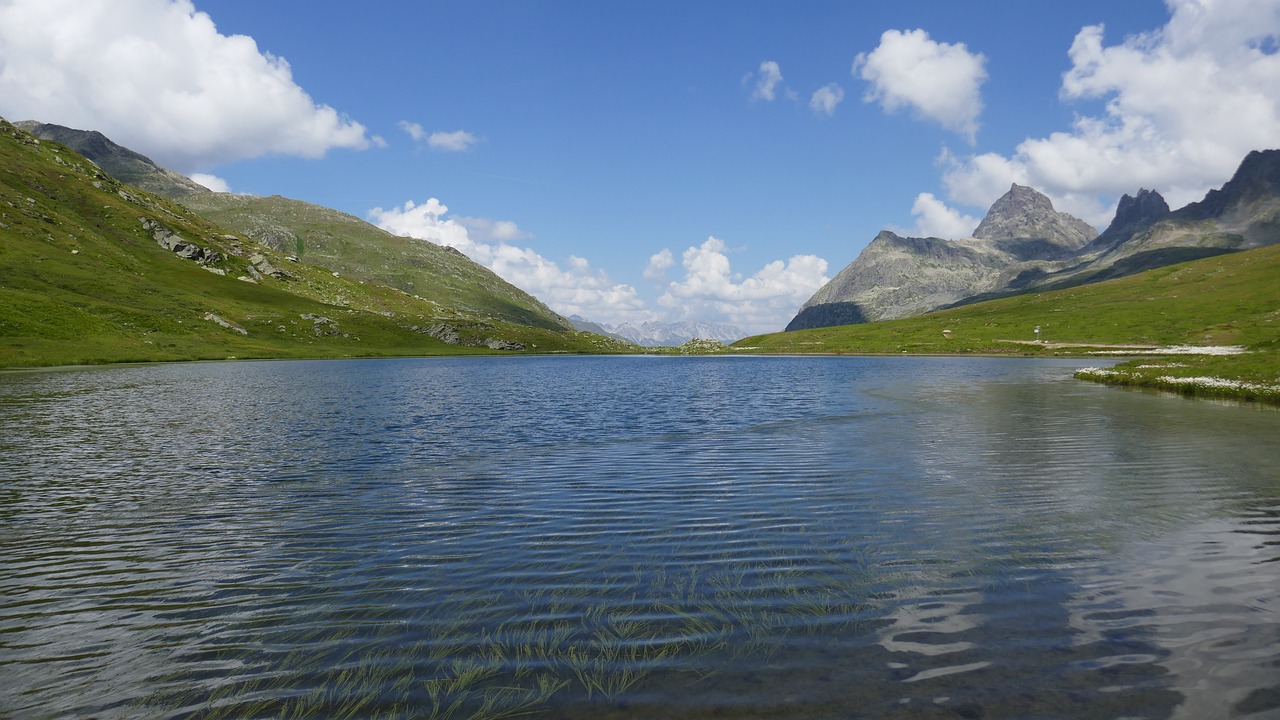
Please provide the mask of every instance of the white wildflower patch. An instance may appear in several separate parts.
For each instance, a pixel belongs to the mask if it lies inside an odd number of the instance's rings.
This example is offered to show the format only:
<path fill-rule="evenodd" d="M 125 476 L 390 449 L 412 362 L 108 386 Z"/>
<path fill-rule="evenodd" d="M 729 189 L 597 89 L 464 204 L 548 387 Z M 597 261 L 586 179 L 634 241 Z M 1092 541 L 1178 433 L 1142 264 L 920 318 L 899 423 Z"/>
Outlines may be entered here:
<path fill-rule="evenodd" d="M 1128 377 L 1129 373 L 1109 368 L 1088 367 L 1079 369 L 1075 373 L 1075 377 L 1107 378 L 1122 377 Z"/>
<path fill-rule="evenodd" d="M 1257 399 L 1280 400 L 1280 384 L 1261 383 L 1208 376 L 1180 377 L 1169 375 L 1157 375 L 1153 372 L 1144 373 L 1139 370 L 1162 370 L 1175 367 L 1188 367 L 1181 363 L 1172 363 L 1164 365 L 1142 365 L 1131 368 L 1082 368 L 1074 373 L 1075 378 L 1110 384 L 1137 385 L 1162 389 L 1193 395 L 1213 395 Z"/>
<path fill-rule="evenodd" d="M 1162 384 L 1177 386 L 1188 386 L 1206 389 L 1262 393 L 1280 393 L 1280 385 L 1271 385 L 1206 376 L 1188 377 L 1160 376 L 1155 381 Z"/>

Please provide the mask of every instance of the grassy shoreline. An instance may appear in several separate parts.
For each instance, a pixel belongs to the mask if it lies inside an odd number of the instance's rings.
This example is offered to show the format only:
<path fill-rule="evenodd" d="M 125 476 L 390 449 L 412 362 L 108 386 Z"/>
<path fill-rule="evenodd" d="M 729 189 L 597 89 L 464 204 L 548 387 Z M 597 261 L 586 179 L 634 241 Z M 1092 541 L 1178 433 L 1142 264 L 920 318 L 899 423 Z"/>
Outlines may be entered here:
<path fill-rule="evenodd" d="M 1151 389 L 1193 397 L 1226 399 L 1280 405 L 1280 360 L 1275 353 L 1248 353 L 1243 355 L 1225 357 L 1185 356 L 1136 359 L 1107 368 L 1084 368 L 1073 374 L 1076 378 L 1108 385 Z"/>

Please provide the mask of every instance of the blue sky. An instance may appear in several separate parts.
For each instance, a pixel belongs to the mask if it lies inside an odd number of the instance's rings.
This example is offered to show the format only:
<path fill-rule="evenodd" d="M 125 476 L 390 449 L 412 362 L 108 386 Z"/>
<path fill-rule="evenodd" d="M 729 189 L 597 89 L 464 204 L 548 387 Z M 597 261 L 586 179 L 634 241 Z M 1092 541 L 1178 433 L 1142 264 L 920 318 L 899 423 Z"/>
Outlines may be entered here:
<path fill-rule="evenodd" d="M 1248 150 L 1280 146 L 1280 0 L 898 2 L 378 2 L 361 4 L 295 0 L 0 0 L 0 115 L 96 129 L 174 169 L 235 192 L 284 195 L 340 209 L 400 233 L 455 246 L 561 311 L 608 323 L 690 319 L 733 323 L 750 332 L 780 329 L 820 284 L 846 266 L 881 229 L 956 238 L 970 233 L 989 205 L 1015 181 L 1046 191 L 1058 207 L 1104 227 L 1120 194 L 1154 187 L 1176 207 L 1223 183 Z"/>

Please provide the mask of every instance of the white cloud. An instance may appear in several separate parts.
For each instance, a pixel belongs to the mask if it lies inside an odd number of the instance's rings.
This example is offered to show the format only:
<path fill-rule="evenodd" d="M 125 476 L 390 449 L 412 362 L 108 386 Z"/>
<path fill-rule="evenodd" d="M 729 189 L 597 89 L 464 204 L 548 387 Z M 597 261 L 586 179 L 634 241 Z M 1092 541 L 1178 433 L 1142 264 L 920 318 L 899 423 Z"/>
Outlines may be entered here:
<path fill-rule="evenodd" d="M 404 120 L 402 120 L 396 125 L 407 134 L 416 142 L 421 142 L 425 140 L 428 134 L 421 124 L 416 123 Z"/>
<path fill-rule="evenodd" d="M 950 207 L 930 193 L 922 193 L 917 196 L 912 208 L 912 215 L 916 217 L 916 226 L 908 233 L 914 237 L 935 237 L 945 239 L 969 238 L 980 222 L 978 218 L 966 215 Z"/>
<path fill-rule="evenodd" d="M 877 102 L 890 113 L 904 106 L 914 108 L 920 115 L 962 135 L 972 144 L 976 139 L 978 120 L 983 108 L 979 89 L 987 76 L 984 55 L 971 53 L 963 43 L 954 44 L 934 42 L 923 29 L 907 31 L 890 30 L 883 33 L 878 47 L 870 53 L 862 53 L 857 56 L 852 69 L 853 75 L 872 84 L 863 98 L 868 102 Z"/>
<path fill-rule="evenodd" d="M 532 239 L 535 235 L 519 228 L 517 224 L 512 221 L 460 216 L 455 216 L 453 220 L 467 228 L 470 236 L 477 241 L 491 241 L 508 242 L 518 240 Z"/>
<path fill-rule="evenodd" d="M 214 192 L 226 193 L 230 193 L 231 189 L 228 182 L 224 179 L 215 175 L 200 173 L 194 173 L 189 176 L 191 180 Z"/>
<path fill-rule="evenodd" d="M 651 256 L 642 277 L 649 280 L 661 282 L 666 280 L 666 271 L 674 266 L 674 258 L 672 252 L 665 248 Z"/>
<path fill-rule="evenodd" d="M 833 116 L 836 108 L 844 98 L 844 90 L 838 83 L 830 83 L 814 92 L 810 101 L 810 107 L 815 113 Z"/>
<path fill-rule="evenodd" d="M 479 140 L 476 136 L 463 130 L 449 132 L 432 132 L 427 139 L 428 146 L 434 150 L 450 152 L 461 152 L 467 150 Z"/>
<path fill-rule="evenodd" d="M 294 82 L 286 59 L 261 51 L 251 37 L 221 35 L 208 15 L 195 10 L 191 0 L 10 0 L 0 3 L 0 114 L 13 119 L 33 119 L 103 132 L 117 142 L 147 154 L 163 165 L 185 172 L 269 154 L 321 157 L 331 148 L 363 149 L 371 145 L 364 126 L 315 101 Z"/>
<path fill-rule="evenodd" d="M 1103 26 L 1081 28 L 1068 52 L 1072 67 L 1063 76 L 1061 96 L 1065 101 L 1105 100 L 1102 114 L 1080 116 L 1069 130 L 1023 141 L 1010 157 L 989 153 L 962 159 L 951 157 L 944 178 L 950 199 L 972 205 L 989 204 L 1014 181 L 1045 191 L 1059 208 L 1102 226 L 1109 221 L 1116 196 L 1146 187 L 1158 189 L 1175 208 L 1197 199 L 1229 178 L 1248 151 L 1276 147 L 1280 137 L 1280 55 L 1274 51 L 1280 39 L 1280 0 L 1169 0 L 1171 18 L 1164 27 L 1107 46 Z"/>
<path fill-rule="evenodd" d="M 461 218 L 445 217 L 449 208 L 432 197 L 423 205 L 408 201 L 401 207 L 389 209 L 375 208 L 369 212 L 370 219 L 380 227 L 393 233 L 454 247 L 509 282 L 533 295 L 563 315 L 579 315 L 595 321 L 613 324 L 646 322 L 656 317 L 631 286 L 612 282 L 602 270 L 593 269 L 586 259 L 574 256 L 568 258 L 566 269 L 528 248 L 520 248 L 502 241 L 486 242 L 472 237 Z M 466 222 L 490 228 L 503 227 L 516 228 L 515 224 L 504 225 L 505 221 L 485 221 L 477 223 L 475 218 L 466 218 Z"/>
<path fill-rule="evenodd" d="M 776 99 L 777 89 L 783 80 L 779 64 L 774 61 L 764 61 L 760 64 L 758 73 L 748 75 L 744 80 L 748 81 L 753 77 L 757 78 L 751 95 L 752 99 L 763 100 L 767 102 L 771 102 Z"/>
<path fill-rule="evenodd" d="M 681 280 L 669 283 L 658 303 L 679 315 L 676 319 L 706 319 L 734 324 L 751 333 L 781 330 L 804 302 L 829 279 L 825 275 L 828 263 L 823 259 L 812 255 L 795 255 L 787 261 L 773 261 L 753 275 L 745 278 L 732 271 L 726 244 L 718 238 L 710 237 L 701 245 L 687 248 L 681 257 L 686 276 Z"/>

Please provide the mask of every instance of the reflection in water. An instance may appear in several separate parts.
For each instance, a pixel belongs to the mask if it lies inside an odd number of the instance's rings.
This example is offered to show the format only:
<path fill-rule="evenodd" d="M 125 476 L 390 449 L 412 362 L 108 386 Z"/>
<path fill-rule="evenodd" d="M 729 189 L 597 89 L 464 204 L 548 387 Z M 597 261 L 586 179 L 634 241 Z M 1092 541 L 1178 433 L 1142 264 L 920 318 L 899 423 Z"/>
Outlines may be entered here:
<path fill-rule="evenodd" d="M 0 712 L 0 716 L 285 716 L 496 717 L 525 712 L 552 717 L 1147 717 L 1276 716 L 1280 633 L 1273 588 L 1280 587 L 1280 488 L 1272 445 L 1280 413 L 1130 393 L 1072 381 L 1070 363 L 924 358 L 525 358 L 204 364 L 0 375 Z"/>

